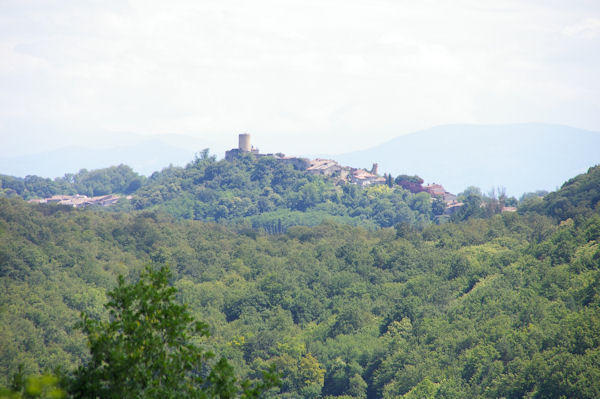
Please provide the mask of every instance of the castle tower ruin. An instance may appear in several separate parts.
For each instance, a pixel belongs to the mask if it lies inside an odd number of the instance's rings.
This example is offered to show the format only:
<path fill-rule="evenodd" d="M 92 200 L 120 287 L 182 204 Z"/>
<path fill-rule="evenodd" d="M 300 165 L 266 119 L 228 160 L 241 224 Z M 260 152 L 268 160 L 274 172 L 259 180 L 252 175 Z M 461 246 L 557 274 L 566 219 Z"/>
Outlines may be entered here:
<path fill-rule="evenodd" d="M 239 135 L 239 147 L 238 147 L 241 152 L 251 152 L 252 148 L 251 143 L 251 138 L 250 134 L 244 133 L 240 134 Z"/>
<path fill-rule="evenodd" d="M 376 175 L 378 175 L 378 163 L 373 163 L 372 169 L 371 170 L 371 174 Z"/>

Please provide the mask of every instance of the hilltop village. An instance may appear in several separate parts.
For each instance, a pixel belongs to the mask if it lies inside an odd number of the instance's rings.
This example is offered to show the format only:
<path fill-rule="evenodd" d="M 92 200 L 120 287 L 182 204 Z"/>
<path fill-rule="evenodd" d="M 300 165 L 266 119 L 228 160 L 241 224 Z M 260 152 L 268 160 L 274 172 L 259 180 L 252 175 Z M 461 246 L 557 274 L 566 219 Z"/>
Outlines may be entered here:
<path fill-rule="evenodd" d="M 251 136 L 245 133 L 238 136 L 238 147 L 225 152 L 225 162 L 231 162 L 240 157 L 250 155 L 254 157 L 271 157 L 279 162 L 290 165 L 299 172 L 328 177 L 335 185 L 353 184 L 362 187 L 367 187 L 381 185 L 386 185 L 390 187 L 397 185 L 415 194 L 426 192 L 431 196 L 431 201 L 441 202 L 437 209 L 443 204 L 443 215 L 452 215 L 464 206 L 463 202 L 458 201 L 457 196 L 449 192 L 440 184 L 432 184 L 424 185 L 424 180 L 417 176 L 401 175 L 393 178 L 391 174 L 384 173 L 382 177 L 378 172 L 378 164 L 374 162 L 370 170 L 341 165 L 335 160 L 322 158 L 310 159 L 301 157 L 287 156 L 281 153 L 271 153 L 263 154 L 251 144 Z M 124 197 L 114 194 L 90 197 L 81 194 L 69 195 L 58 195 L 57 191 L 55 196 L 39 199 L 30 199 L 29 202 L 36 203 L 55 203 L 70 206 L 77 208 L 93 205 L 106 207 L 116 204 L 120 198 L 132 199 L 138 206 L 145 201 L 151 201 L 138 196 L 134 198 L 130 195 Z M 502 206 L 501 212 L 514 212 L 517 208 Z M 128 189 L 120 193 L 129 194 L 133 192 Z M 133 171 L 129 171 L 131 179 L 135 177 Z M 229 208 L 224 204 L 220 204 L 226 208 Z M 156 194 L 149 196 L 155 198 Z M 121 175 L 117 180 L 122 179 Z M 134 184 L 128 181 L 129 185 Z"/>
<path fill-rule="evenodd" d="M 239 146 L 226 152 L 225 159 L 230 161 L 241 154 L 252 154 L 257 157 L 270 156 L 284 163 L 291 164 L 296 170 L 303 170 L 309 173 L 321 175 L 335 178 L 338 183 L 346 182 L 366 186 L 386 183 L 386 178 L 378 175 L 378 165 L 375 163 L 370 171 L 339 165 L 337 161 L 329 159 L 323 159 L 319 158 L 311 160 L 306 158 L 294 157 L 288 157 L 281 153 L 273 154 L 261 154 L 258 148 L 252 147 L 249 134 L 239 134 Z"/>
<path fill-rule="evenodd" d="M 331 177 L 335 179 L 338 184 L 350 183 L 351 184 L 356 184 L 362 187 L 377 185 L 391 184 L 392 176 L 385 174 L 381 177 L 378 173 L 378 164 L 374 162 L 371 170 L 340 165 L 336 160 L 318 158 L 311 160 L 306 158 L 285 156 L 285 154 L 279 153 L 273 154 L 271 153 L 263 154 L 251 144 L 251 138 L 250 134 L 244 133 L 238 135 L 239 143 L 238 147 L 225 152 L 225 159 L 231 161 L 242 154 L 251 154 L 257 157 L 262 157 L 266 156 L 273 157 L 281 162 L 291 164 L 296 170 L 303 170 L 309 173 Z M 441 198 L 444 202 L 446 206 L 445 214 L 452 214 L 465 204 L 458 202 L 456 195 L 449 192 L 441 185 L 435 183 L 423 186 L 423 179 L 413 180 L 399 181 L 399 183 L 402 187 L 414 193 L 422 192 L 426 192 L 430 194 L 432 198 Z"/>

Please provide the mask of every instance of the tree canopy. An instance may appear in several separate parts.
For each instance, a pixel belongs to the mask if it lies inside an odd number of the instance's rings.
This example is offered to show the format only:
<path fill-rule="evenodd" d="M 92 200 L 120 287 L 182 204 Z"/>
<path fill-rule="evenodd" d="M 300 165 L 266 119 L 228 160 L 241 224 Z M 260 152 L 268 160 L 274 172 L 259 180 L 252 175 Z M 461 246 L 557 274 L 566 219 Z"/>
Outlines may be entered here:
<path fill-rule="evenodd" d="M 0 374 L 6 386 L 22 364 L 23 373 L 43 375 L 59 366 L 81 370 L 79 375 L 104 376 L 103 366 L 96 369 L 87 345 L 87 334 L 72 328 L 83 311 L 93 332 L 96 325 L 109 332 L 113 323 L 123 329 L 125 319 L 110 316 L 110 309 L 131 309 L 135 315 L 139 300 L 125 306 L 115 299 L 135 290 L 140 274 L 149 287 L 147 263 L 170 264 L 172 276 L 168 278 L 171 302 L 194 318 L 210 325 L 210 338 L 193 331 L 194 324 L 185 324 L 187 337 L 202 353 L 213 352 L 227 359 L 237 380 L 261 381 L 261 372 L 274 365 L 281 374 L 281 389 L 263 393 L 265 398 L 396 398 L 400 397 L 459 398 L 587 398 L 600 396 L 600 212 L 595 192 L 600 183 L 596 167 L 553 194 L 520 206 L 518 212 L 485 214 L 485 206 L 472 207 L 473 215 L 441 225 L 400 222 L 389 228 L 370 229 L 325 220 L 314 226 L 291 226 L 272 235 L 250 226 L 181 219 L 156 208 L 113 213 L 51 205 L 31 205 L 21 200 L 0 198 Z M 206 358 L 199 374 L 182 367 L 187 378 L 207 380 L 219 360 Z M 110 332 L 110 344 L 97 352 L 100 359 L 111 346 L 126 354 L 126 339 Z M 155 335 L 132 328 L 131 332 L 152 343 Z M 385 195 L 388 186 L 362 191 L 367 195 Z M 414 208 L 426 206 L 425 197 L 413 196 Z M 148 329 L 154 324 L 151 317 L 138 321 Z M 485 202 L 483 194 L 472 189 L 468 194 Z M 345 188 L 352 197 L 358 188 Z M 166 354 L 180 355 L 168 348 Z M 120 282 L 118 275 L 130 276 Z M 105 308 L 107 302 L 119 305 Z"/>
<path fill-rule="evenodd" d="M 200 347 L 196 341 L 209 335 L 209 327 L 206 323 L 195 321 L 186 306 L 175 302 L 176 289 L 167 283 L 171 275 L 166 266 L 157 270 L 147 267 L 142 273 L 139 280 L 128 285 L 120 275 L 117 287 L 108 293 L 109 301 L 106 306 L 109 311 L 109 321 L 99 321 L 84 313 L 82 327 L 88 338 L 91 357 L 76 372 L 70 387 L 71 394 L 76 398 L 213 398 L 256 397 L 274 381 L 272 375 L 270 380 L 252 388 L 248 381 L 238 384 L 232 368 L 224 357 L 212 363 L 213 353 Z"/>

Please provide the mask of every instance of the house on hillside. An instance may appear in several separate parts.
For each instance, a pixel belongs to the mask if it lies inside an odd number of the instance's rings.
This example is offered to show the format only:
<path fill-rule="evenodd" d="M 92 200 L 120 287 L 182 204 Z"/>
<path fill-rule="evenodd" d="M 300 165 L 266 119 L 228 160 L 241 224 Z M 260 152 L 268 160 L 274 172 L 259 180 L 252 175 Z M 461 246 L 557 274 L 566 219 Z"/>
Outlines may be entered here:
<path fill-rule="evenodd" d="M 455 213 L 459 210 L 464 206 L 464 203 L 460 202 L 455 202 L 448 204 L 444 212 L 445 215 L 451 215 Z"/>
<path fill-rule="evenodd" d="M 434 196 L 441 196 L 443 197 L 446 192 L 446 191 L 442 185 L 433 183 L 435 184 L 433 184 L 427 185 L 422 188 L 433 197 Z"/>
<path fill-rule="evenodd" d="M 364 187 L 364 186 L 384 184 L 386 183 L 386 179 L 363 169 L 351 169 L 351 173 L 349 174 L 350 182 Z"/>
<path fill-rule="evenodd" d="M 453 203 L 457 201 L 457 196 L 449 192 L 445 191 L 443 195 L 443 198 L 444 202 L 448 204 Z"/>
<path fill-rule="evenodd" d="M 309 173 L 322 175 L 326 176 L 330 176 L 337 172 L 337 173 L 341 172 L 342 168 L 336 161 L 328 159 L 322 159 L 318 158 L 311 161 L 309 167 L 306 169 Z"/>
<path fill-rule="evenodd" d="M 457 196 L 445 190 L 445 189 L 442 185 L 434 183 L 423 187 L 423 190 L 428 193 L 433 197 L 439 197 L 443 199 L 447 206 L 449 206 L 457 203 Z"/>

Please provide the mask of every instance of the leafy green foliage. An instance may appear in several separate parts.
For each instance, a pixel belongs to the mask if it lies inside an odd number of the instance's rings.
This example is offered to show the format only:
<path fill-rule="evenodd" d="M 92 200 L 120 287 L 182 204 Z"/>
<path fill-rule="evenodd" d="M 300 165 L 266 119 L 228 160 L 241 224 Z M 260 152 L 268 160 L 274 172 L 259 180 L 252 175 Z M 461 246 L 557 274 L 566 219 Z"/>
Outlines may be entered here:
<path fill-rule="evenodd" d="M 209 335 L 208 324 L 194 321 L 186 306 L 174 302 L 176 289 L 168 285 L 169 271 L 164 267 L 156 271 L 147 267 L 135 284 L 127 284 L 123 277 L 119 277 L 118 286 L 108 293 L 109 301 L 106 306 L 109 310 L 110 321 L 98 321 L 84 314 L 82 327 L 88 338 L 91 357 L 76 373 L 70 388 L 74 397 L 121 398 L 137 397 L 150 398 L 229 398 L 238 397 L 238 391 L 244 390 L 243 397 L 254 397 L 270 386 L 264 385 L 251 389 L 248 381 L 238 387 L 232 368 L 224 358 L 213 364 L 209 364 L 214 354 L 198 346 L 194 341 Z"/>
<path fill-rule="evenodd" d="M 548 194 L 541 200 L 532 200 L 525 202 L 522 211 L 534 211 L 546 214 L 560 220 L 564 220 L 578 216 L 589 216 L 595 212 L 598 212 L 600 205 L 600 165 L 588 169 L 587 173 L 579 175 L 564 183 L 559 191 Z"/>
<path fill-rule="evenodd" d="M 264 397 L 296 398 L 301 397 L 379 398 L 388 397 L 483 398 L 600 397 L 599 373 L 600 321 L 600 215 L 590 193 L 600 182 L 593 171 L 575 180 L 588 181 L 581 191 L 556 192 L 572 204 L 568 218 L 560 220 L 546 205 L 505 213 L 439 225 L 400 222 L 394 228 L 368 229 L 327 220 L 312 227 L 294 225 L 277 235 L 267 235 L 244 224 L 234 226 L 173 218 L 157 211 L 106 213 L 53 206 L 31 206 L 19 200 L 0 199 L 0 283 L 4 293 L 0 298 L 0 375 L 11 376 L 22 362 L 27 373 L 38 373 L 58 367 L 87 364 L 85 336 L 71 329 L 82 310 L 96 321 L 110 317 L 101 305 L 120 274 L 138 275 L 150 260 L 172 265 L 175 302 L 189 304 L 188 314 L 211 325 L 212 337 L 203 339 L 204 347 L 227 358 L 236 379 L 260 379 L 261 371 L 275 364 L 282 372 L 282 392 L 265 392 Z M 359 191 L 349 187 L 347 195 L 387 198 L 389 186 Z M 416 208 L 424 205 L 418 196 L 411 197 Z M 202 379 L 211 372 L 203 369 Z M 570 195 L 581 196 L 581 203 Z"/>
<path fill-rule="evenodd" d="M 66 174 L 63 178 L 50 179 L 37 176 L 28 176 L 22 178 L 0 175 L 0 196 L 19 196 L 25 199 L 36 198 L 46 198 L 56 194 L 82 194 L 90 196 L 99 196 L 113 193 L 130 194 L 134 192 L 144 184 L 145 178 L 132 170 L 129 166 L 121 165 L 90 171 L 83 169 L 75 174 Z"/>
<path fill-rule="evenodd" d="M 66 397 L 66 392 L 60 386 L 60 379 L 56 376 L 52 374 L 36 375 L 25 377 L 22 372 L 22 367 L 13 377 L 11 389 L 0 389 L 0 399 L 33 399 L 37 398 L 44 399 L 62 399 Z"/>

